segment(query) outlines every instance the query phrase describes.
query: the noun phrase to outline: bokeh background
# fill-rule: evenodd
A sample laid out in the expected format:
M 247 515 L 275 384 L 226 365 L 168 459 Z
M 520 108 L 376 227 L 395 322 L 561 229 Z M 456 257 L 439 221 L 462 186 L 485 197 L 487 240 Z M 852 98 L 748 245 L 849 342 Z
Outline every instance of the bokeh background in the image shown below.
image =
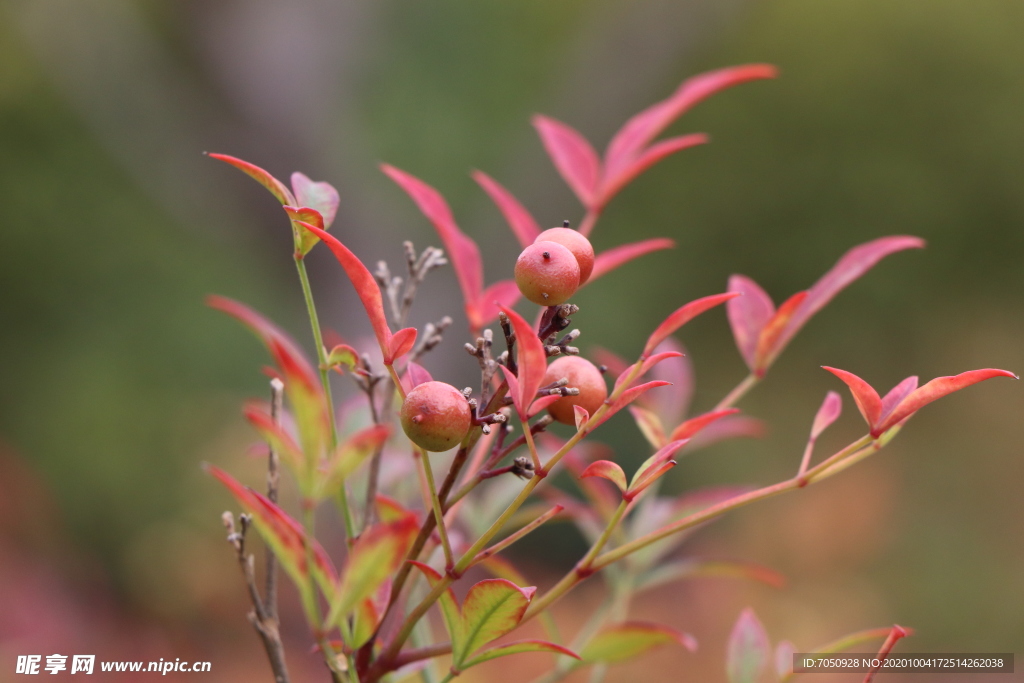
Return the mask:
M 545 224 L 580 218 L 580 209 L 551 166 L 528 121 L 538 111 L 572 123 L 600 148 L 622 121 L 701 70 L 752 61 L 778 64 L 780 80 L 743 85 L 699 106 L 672 129 L 710 132 L 714 144 L 672 157 L 616 198 L 594 234 L 598 250 L 644 237 L 672 236 L 680 246 L 626 267 L 580 294 L 582 338 L 631 356 L 663 315 L 683 301 L 722 290 L 729 273 L 750 274 L 778 300 L 814 282 L 848 247 L 885 234 L 919 234 L 930 246 L 889 258 L 813 320 L 742 407 L 772 426 L 765 440 L 729 443 L 691 455 L 670 475 L 673 488 L 782 479 L 796 467 L 814 410 L 827 390 L 841 388 L 819 365 L 843 366 L 885 389 L 911 373 L 926 379 L 982 366 L 1024 370 L 1024 7 L 1015 0 L 768 0 L 437 2 L 66 0 L 4 0 L 0 13 L 0 287 L 0 681 L 13 678 L 15 654 L 92 653 L 106 659 L 201 659 L 213 661 L 215 681 L 269 680 L 259 645 L 244 620 L 245 598 L 217 516 L 229 500 L 198 466 L 216 461 L 257 484 L 261 465 L 244 454 L 253 437 L 239 418 L 239 401 L 264 393 L 263 353 L 242 329 L 204 308 L 202 295 L 213 291 L 248 301 L 306 340 L 304 313 L 290 258 L 290 232 L 275 201 L 242 174 L 202 157 L 204 150 L 236 154 L 285 177 L 296 168 L 340 187 L 342 208 L 334 230 L 367 261 L 400 258 L 399 242 L 437 243 L 429 226 L 375 165 L 384 160 L 422 177 L 446 194 L 464 230 L 483 244 L 489 280 L 509 276 L 517 248 L 500 216 L 467 174 L 480 167 L 510 187 Z M 1022 651 L 1024 625 L 1023 395 L 1015 382 L 993 381 L 929 406 L 882 455 L 822 485 L 738 512 L 694 538 L 689 553 L 760 561 L 789 577 L 783 590 L 719 579 L 688 583 L 638 601 L 632 614 L 691 630 L 703 643 L 697 656 L 672 649 L 610 671 L 608 680 L 722 681 L 725 636 L 742 607 L 753 604 L 773 637 L 807 649 L 853 630 L 898 622 L 919 629 L 903 651 Z M 744 373 L 722 313 L 692 323 L 683 336 L 697 369 L 697 407 L 710 408 Z M 365 333 L 348 283 L 320 249 L 309 260 L 325 324 L 349 336 Z M 527 548 L 525 560 L 541 585 L 582 546 L 567 526 Z M 443 352 L 430 360 L 435 374 L 466 382 L 473 368 L 457 350 L 466 329 L 459 317 Z M 416 323 L 453 311 L 455 278 L 446 270 L 429 282 Z M 289 654 L 298 680 L 324 679 L 292 612 Z M 548 663 L 535 654 L 476 674 L 474 680 L 528 680 Z M 629 459 L 643 455 L 635 427 L 623 416 L 605 438 Z M 597 580 L 565 602 L 558 615 L 568 630 L 601 593 Z M 849 398 L 845 416 L 821 446 L 838 446 L 862 432 Z

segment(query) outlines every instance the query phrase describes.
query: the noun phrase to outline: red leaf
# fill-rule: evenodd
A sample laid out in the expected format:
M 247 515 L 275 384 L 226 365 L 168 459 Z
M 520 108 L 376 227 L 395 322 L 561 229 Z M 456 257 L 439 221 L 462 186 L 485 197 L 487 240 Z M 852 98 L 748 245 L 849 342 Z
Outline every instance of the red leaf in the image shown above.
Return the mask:
M 619 246 L 605 251 L 595 257 L 593 270 L 587 282 L 588 283 L 639 257 L 655 251 L 672 248 L 676 245 L 673 240 L 665 238 L 654 238 Z
M 327 230 L 322 215 L 314 209 L 306 207 L 301 208 L 285 205 L 284 208 L 291 221 L 298 252 L 301 257 L 306 254 L 320 241 L 317 237 L 302 227 L 302 223 L 309 223 L 322 230 Z
M 543 396 L 534 400 L 529 409 L 528 413 L 530 417 L 534 416 L 546 409 L 552 404 L 563 397 L 560 395 L 550 395 L 548 396 Z
M 695 450 L 706 447 L 724 440 L 736 438 L 763 438 L 767 431 L 765 423 L 761 420 L 743 415 L 736 415 L 723 418 L 709 425 L 691 438 L 690 449 Z
M 588 465 L 580 475 L 580 478 L 595 477 L 601 477 L 613 483 L 624 493 L 627 491 L 627 482 L 626 477 L 621 467 L 616 463 L 605 460 L 599 460 Z
M 589 412 L 584 407 L 577 405 L 573 405 L 574 415 L 575 427 L 579 430 L 590 418 Z
M 229 155 L 210 153 L 208 157 L 223 161 L 236 167 L 257 181 L 275 196 L 281 204 L 290 205 L 296 205 L 296 199 L 286 186 L 265 170 L 253 164 Z
M 595 206 L 600 174 L 600 162 L 595 151 L 582 135 L 572 128 L 563 123 L 545 116 L 538 115 L 533 118 L 533 123 L 544 145 L 556 168 L 584 206 L 589 209 Z
M 894 387 L 882 398 L 880 419 L 884 419 L 891 415 L 897 405 L 918 388 L 919 380 L 918 376 L 910 376 L 902 381 Z
M 204 468 L 225 486 L 242 506 L 252 515 L 258 531 L 274 552 L 289 575 L 301 586 L 306 580 L 308 573 L 305 548 L 306 538 L 301 525 L 263 495 L 240 483 L 223 470 L 207 463 Z M 318 542 L 314 541 L 314 559 L 317 569 L 317 578 L 323 587 L 333 587 L 337 582 L 337 573 L 327 554 Z
M 487 287 L 468 313 L 471 328 L 475 333 L 496 318 L 501 307 L 510 308 L 517 302 L 521 294 L 514 280 L 501 280 Z
M 646 170 L 668 156 L 688 148 L 708 143 L 710 139 L 704 134 L 692 134 L 668 139 L 654 144 L 642 152 L 637 159 L 620 170 L 614 176 L 606 172 L 602 180 L 600 196 L 598 202 L 599 206 L 603 207 L 624 187 Z
M 268 444 L 272 446 L 285 461 L 300 472 L 304 464 L 304 457 L 301 449 L 291 436 L 279 425 L 273 419 L 260 405 L 249 404 L 244 408 L 244 415 L 246 419 Z
M 714 295 L 701 298 L 686 304 L 678 309 L 666 318 L 650 336 L 642 354 L 645 358 L 653 351 L 656 346 L 682 326 L 700 314 L 712 308 L 738 296 L 734 291 L 722 294 Z
M 904 398 L 872 433 L 876 436 L 881 434 L 913 414 L 922 407 L 942 397 L 982 381 L 996 377 L 1011 377 L 1015 379 L 1020 379 L 1015 374 L 1005 370 L 997 369 L 982 369 L 966 372 L 953 376 L 947 376 L 934 379 L 912 392 Z
M 667 359 L 682 357 L 682 353 L 678 351 L 665 351 L 650 356 L 641 361 L 637 362 L 641 364 L 640 372 L 633 379 L 634 382 L 644 376 L 660 362 Z M 621 372 L 617 378 L 613 390 L 613 394 L 626 381 L 636 368 L 637 363 L 635 363 Z
M 546 369 L 547 359 L 543 344 L 529 323 L 512 309 L 501 307 L 501 311 L 510 319 L 516 338 L 516 354 L 518 390 L 513 397 L 518 414 L 524 418 L 528 416 L 528 409 L 542 384 Z M 510 381 L 510 391 L 513 386 Z
M 730 408 L 706 413 L 687 420 L 675 428 L 671 433 L 670 440 L 688 439 L 696 434 L 712 423 L 726 416 L 735 414 L 741 412 L 736 408 Z
M 593 418 L 587 428 L 591 431 L 631 403 L 652 388 L 669 385 L 669 383 L 664 381 L 651 381 L 644 384 L 632 387 L 623 392 L 621 396 L 609 405 L 608 409 L 600 419 L 595 422 Z
M 325 242 L 341 265 L 355 288 L 369 318 L 386 364 L 392 364 L 394 360 L 391 348 L 392 334 L 386 320 L 382 296 L 376 281 L 365 266 L 352 252 L 333 236 L 308 223 L 298 222 L 301 226 L 312 232 Z
M 729 278 L 728 290 L 743 295 L 729 301 L 726 305 L 727 314 L 736 344 L 751 371 L 755 369 L 755 358 L 760 337 L 762 331 L 775 314 L 774 304 L 766 292 L 751 279 L 741 275 L 734 275 Z
M 206 298 L 206 304 L 235 318 L 251 329 L 264 343 L 285 379 L 287 388 L 290 382 L 300 382 L 310 391 L 319 391 L 319 381 L 316 373 L 295 342 L 276 326 L 242 303 L 220 296 L 212 295 Z
M 880 397 L 874 389 L 865 381 L 852 373 L 823 365 L 823 368 L 832 373 L 847 384 L 858 408 L 871 429 L 873 435 L 875 435 L 875 427 L 879 422 L 882 409 Z
M 761 375 L 774 360 L 783 347 L 779 341 L 782 334 L 788 327 L 793 317 L 808 296 L 808 292 L 802 291 L 793 295 L 782 304 L 768 323 L 761 332 L 755 355 L 755 372 Z
M 346 617 L 363 601 L 373 596 L 376 592 L 402 564 L 419 529 L 416 516 L 410 514 L 396 521 L 372 525 L 361 534 L 352 545 L 336 595 L 332 601 L 328 623 L 335 623 L 336 619 Z
M 448 204 L 437 190 L 415 177 L 390 165 L 384 164 L 380 168 L 408 194 L 423 214 L 434 226 L 444 244 L 460 285 L 467 308 L 475 305 L 480 296 L 483 288 L 483 274 L 481 256 L 476 243 L 458 228 Z
M 816 440 L 824 430 L 828 428 L 840 415 L 842 411 L 842 401 L 840 395 L 833 391 L 829 391 L 826 396 L 815 417 L 812 425 L 811 436 L 811 440 Z
M 328 182 L 315 182 L 301 172 L 294 172 L 290 178 L 295 199 L 300 206 L 312 208 L 320 213 L 323 217 L 324 229 L 328 228 L 333 222 L 336 216 L 339 204 L 339 196 L 337 190 Z
M 532 244 L 540 233 L 541 229 L 531 214 L 509 191 L 491 177 L 481 171 L 473 171 L 472 178 L 482 187 L 499 209 L 523 248 Z
M 389 343 L 389 362 L 393 362 L 411 351 L 415 344 L 417 336 L 417 330 L 414 328 L 403 328 L 394 334 Z
M 820 279 L 808 291 L 808 296 L 791 318 L 789 323 L 775 341 L 772 358 L 776 357 L 805 323 L 843 289 L 863 275 L 885 257 L 896 252 L 912 248 L 922 248 L 926 245 L 923 239 L 910 236 L 888 236 L 852 248 Z
M 618 174 L 638 157 L 646 146 L 676 119 L 697 103 L 721 90 L 750 80 L 772 78 L 777 75 L 776 69 L 769 65 L 755 64 L 718 70 L 698 75 L 687 80 L 668 98 L 648 108 L 631 118 L 613 137 L 605 153 L 605 172 L 607 176 Z
M 432 377 L 427 370 L 417 363 L 410 361 L 407 366 L 405 375 L 402 380 L 403 387 L 407 393 L 416 387 L 426 382 L 432 381 Z

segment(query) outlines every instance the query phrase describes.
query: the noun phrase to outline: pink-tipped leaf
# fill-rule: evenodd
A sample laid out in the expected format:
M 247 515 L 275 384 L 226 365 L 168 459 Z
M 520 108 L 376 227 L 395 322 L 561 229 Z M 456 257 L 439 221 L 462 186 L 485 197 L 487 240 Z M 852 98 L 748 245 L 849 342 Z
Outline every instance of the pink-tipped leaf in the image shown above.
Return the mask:
M 740 295 L 726 303 L 727 314 L 736 344 L 742 356 L 750 369 L 755 370 L 755 358 L 760 337 L 762 331 L 775 314 L 775 307 L 771 299 L 765 291 L 751 279 L 741 275 L 732 275 L 728 282 L 728 290 Z
M 624 494 L 627 490 L 627 482 L 625 474 L 621 467 L 617 464 L 613 462 L 605 460 L 599 460 L 588 465 L 580 475 L 580 478 L 597 477 L 603 478 L 613 483 Z
M 583 206 L 590 209 L 596 205 L 598 186 L 601 171 L 599 159 L 592 146 L 578 131 L 563 123 L 545 116 L 538 115 L 533 118 L 533 124 L 538 133 L 547 152 L 560 174 L 576 195 Z
M 244 417 L 260 435 L 295 472 L 302 472 L 305 465 L 305 459 L 300 447 L 288 433 L 278 424 L 274 420 L 268 412 L 260 404 L 248 404 L 244 410 Z
M 707 143 L 711 140 L 704 134 L 690 134 L 664 140 L 656 143 L 647 148 L 634 160 L 617 172 L 610 172 L 606 169 L 604 176 L 602 180 L 598 206 L 603 207 L 620 191 L 637 177 L 645 171 L 667 157 L 680 151 Z
M 742 612 L 731 633 L 727 646 L 726 672 L 729 683 L 758 683 L 772 659 L 770 643 L 764 628 L 752 609 L 748 608 Z
M 542 384 L 547 365 L 547 358 L 543 344 L 530 324 L 511 308 L 501 307 L 501 311 L 509 318 L 516 337 L 517 391 L 512 393 L 512 383 L 509 384 L 514 403 L 519 415 L 524 417 L 528 415 L 528 409 Z M 506 378 L 511 373 L 506 372 Z
M 504 187 L 484 172 L 480 171 L 474 171 L 472 177 L 486 192 L 498 208 L 523 248 L 533 244 L 541 232 L 541 228 L 526 208 Z
M 578 405 L 573 405 L 574 415 L 574 420 L 577 430 L 581 429 L 590 419 L 590 414 L 586 409 Z
M 518 641 L 483 650 L 462 665 L 462 671 L 478 664 L 498 658 L 510 655 L 531 652 L 548 652 L 572 657 L 578 660 L 580 656 L 568 648 L 547 641 L 530 639 Z
M 772 318 L 761 332 L 755 355 L 755 372 L 762 375 L 771 364 L 783 347 L 778 343 L 783 334 L 790 326 L 793 318 L 808 297 L 808 291 L 801 291 L 793 295 L 780 305 Z
M 674 429 L 669 438 L 673 440 L 684 439 L 689 439 L 713 423 L 723 418 L 741 412 L 737 408 L 728 408 L 720 410 L 708 412 L 685 421 Z
M 829 391 L 816 414 L 812 426 L 810 439 L 815 440 L 841 415 L 842 409 L 842 401 L 841 397 L 837 392 Z
M 598 664 L 616 664 L 630 660 L 658 647 L 674 643 L 682 646 L 691 652 L 697 651 L 697 641 L 693 636 L 665 625 L 640 621 L 630 621 L 606 627 L 593 637 L 580 654 L 584 662 Z
M 635 259 L 650 253 L 675 247 L 675 242 L 667 238 L 654 238 L 623 245 L 609 249 L 599 254 L 595 258 L 592 272 L 586 284 L 590 283 L 602 276 Z
M 657 380 L 653 380 L 643 384 L 631 387 L 622 392 L 620 396 L 610 403 L 607 411 L 603 414 L 599 420 L 591 420 L 588 426 L 588 430 L 592 430 L 607 420 L 639 398 L 651 389 L 664 386 L 670 386 L 668 382 Z
M 882 410 L 881 400 L 877 392 L 863 379 L 847 371 L 826 366 L 822 368 L 835 375 L 847 385 L 860 412 L 871 429 L 873 435 L 875 435 L 875 427 L 879 424 Z
M 675 440 L 667 444 L 650 457 L 638 468 L 630 482 L 627 493 L 635 493 L 642 483 L 645 487 L 653 482 L 644 483 L 653 473 L 656 470 L 669 461 L 682 448 L 688 443 L 687 439 Z M 661 476 L 660 472 L 657 476 Z
M 297 203 L 293 194 L 285 185 L 267 171 L 255 165 L 230 155 L 210 153 L 208 157 L 225 162 L 239 169 L 261 184 L 283 205 L 293 205 Z
M 407 327 L 393 336 L 387 322 L 381 292 L 375 280 L 363 263 L 343 244 L 333 236 L 308 223 L 298 222 L 301 226 L 312 232 L 327 244 L 353 284 L 370 321 L 382 353 L 385 364 L 391 365 L 402 355 L 395 351 L 407 352 L 415 342 L 416 329 Z M 392 344 L 394 336 L 396 343 Z
M 640 156 L 644 148 L 681 115 L 701 101 L 726 88 L 756 79 L 774 78 L 778 72 L 773 66 L 762 64 L 752 64 L 709 72 L 695 76 L 682 83 L 670 97 L 647 108 L 630 119 L 611 140 L 605 153 L 605 174 L 611 176 L 620 173 Z
M 873 432 L 883 433 L 904 420 L 926 405 L 949 394 L 985 380 L 997 377 L 1007 377 L 1019 379 L 1014 373 L 999 369 L 982 369 L 966 372 L 953 376 L 939 377 L 914 390 L 895 406 L 891 413 L 883 419 Z
M 643 357 L 649 356 L 660 343 L 681 327 L 700 314 L 732 299 L 738 296 L 734 291 L 722 294 L 707 296 L 688 303 L 679 308 L 667 317 L 650 336 L 644 348 Z
M 666 444 L 668 440 L 663 424 L 658 414 L 652 410 L 643 406 L 634 404 L 628 408 L 642 434 L 651 445 L 656 448 L 660 448 Z

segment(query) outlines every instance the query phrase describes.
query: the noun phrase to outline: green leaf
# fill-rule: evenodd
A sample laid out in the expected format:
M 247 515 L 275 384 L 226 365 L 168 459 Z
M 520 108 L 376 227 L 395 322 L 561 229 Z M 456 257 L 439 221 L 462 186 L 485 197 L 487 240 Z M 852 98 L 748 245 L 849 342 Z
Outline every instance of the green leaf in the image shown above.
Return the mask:
M 418 531 L 418 524 L 414 514 L 394 522 L 374 525 L 360 535 L 351 548 L 339 587 L 333 600 L 328 623 L 336 623 L 337 619 L 347 617 L 361 601 L 371 597 L 378 589 L 400 567 Z
M 357 605 L 353 614 L 352 633 L 352 640 L 350 647 L 354 649 L 361 647 L 372 637 L 386 612 L 392 588 L 392 580 L 389 576 L 371 596 L 363 600 Z
M 642 576 L 637 582 L 636 591 L 641 592 L 675 581 L 697 578 L 712 577 L 746 579 L 760 582 L 778 589 L 785 585 L 785 577 L 772 569 L 752 562 L 725 560 L 683 560 L 678 562 L 659 565 Z
M 375 506 L 378 518 L 381 522 L 386 523 L 398 521 L 409 515 L 419 518 L 416 513 L 409 510 L 403 506 L 397 501 L 385 495 L 377 494 L 375 502 Z
M 306 537 L 300 525 L 266 497 L 240 483 L 223 470 L 212 465 L 205 465 L 205 469 L 222 483 L 249 514 L 257 531 L 277 558 L 282 567 L 299 588 L 307 613 L 311 614 L 312 602 L 315 598 L 306 589 L 308 582 L 308 574 L 306 558 Z M 337 572 L 323 548 L 314 540 L 314 551 L 315 565 L 314 578 L 326 596 L 333 595 L 337 584 Z
M 667 644 L 678 643 L 692 652 L 696 650 L 697 644 L 693 636 L 664 625 L 638 621 L 631 621 L 605 628 L 589 641 L 581 654 L 583 661 L 587 663 L 613 664 L 623 662 L 643 654 L 652 649 Z
M 320 500 L 333 496 L 341 486 L 347 477 L 351 475 L 362 463 L 382 446 L 390 434 L 390 429 L 388 425 L 382 424 L 372 426 L 355 433 L 338 446 L 328 463 L 325 475 L 319 479 L 314 498 Z
M 439 602 L 452 644 L 452 670 L 461 671 L 474 653 L 488 643 L 506 634 L 518 626 L 535 592 L 535 587 L 522 588 L 505 579 L 485 579 L 471 587 L 462 606 L 458 605 L 453 593 L 449 588 L 442 595 Z M 432 587 L 443 579 L 438 572 L 423 563 L 413 562 L 423 573 Z
M 463 670 L 484 662 L 500 657 L 527 652 L 551 652 L 566 655 L 580 660 L 580 656 L 567 648 L 547 641 L 539 640 L 523 640 L 484 650 L 463 665 Z
M 283 207 L 290 219 L 297 251 L 302 256 L 306 255 L 320 240 L 316 235 L 302 226 L 305 224 L 312 225 L 321 230 L 326 230 L 323 217 L 317 210 L 307 207 L 295 207 L 287 205 Z
M 356 369 L 360 363 L 358 352 L 351 346 L 344 344 L 339 344 L 331 350 L 326 361 L 328 366 L 335 368 L 341 366 L 345 366 L 351 371 Z
M 771 660 L 771 650 L 769 640 L 763 626 L 750 607 L 742 612 L 731 633 L 727 647 L 726 673 L 730 683 L 757 683 Z

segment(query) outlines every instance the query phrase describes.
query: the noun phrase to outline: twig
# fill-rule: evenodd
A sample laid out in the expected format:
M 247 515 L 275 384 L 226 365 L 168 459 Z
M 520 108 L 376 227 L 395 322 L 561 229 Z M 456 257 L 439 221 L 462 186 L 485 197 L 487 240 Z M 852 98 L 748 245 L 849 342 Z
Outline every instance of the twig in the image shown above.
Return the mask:
M 277 623 L 277 561 L 275 553 L 267 551 L 266 555 L 265 578 L 265 609 L 267 617 Z M 272 445 L 268 444 L 269 450 L 268 459 L 267 492 L 268 499 L 277 504 L 278 498 L 279 474 L 279 455 Z M 283 409 L 283 396 L 284 384 L 279 378 L 275 378 L 270 381 L 271 393 L 271 417 L 274 423 L 280 426 Z

